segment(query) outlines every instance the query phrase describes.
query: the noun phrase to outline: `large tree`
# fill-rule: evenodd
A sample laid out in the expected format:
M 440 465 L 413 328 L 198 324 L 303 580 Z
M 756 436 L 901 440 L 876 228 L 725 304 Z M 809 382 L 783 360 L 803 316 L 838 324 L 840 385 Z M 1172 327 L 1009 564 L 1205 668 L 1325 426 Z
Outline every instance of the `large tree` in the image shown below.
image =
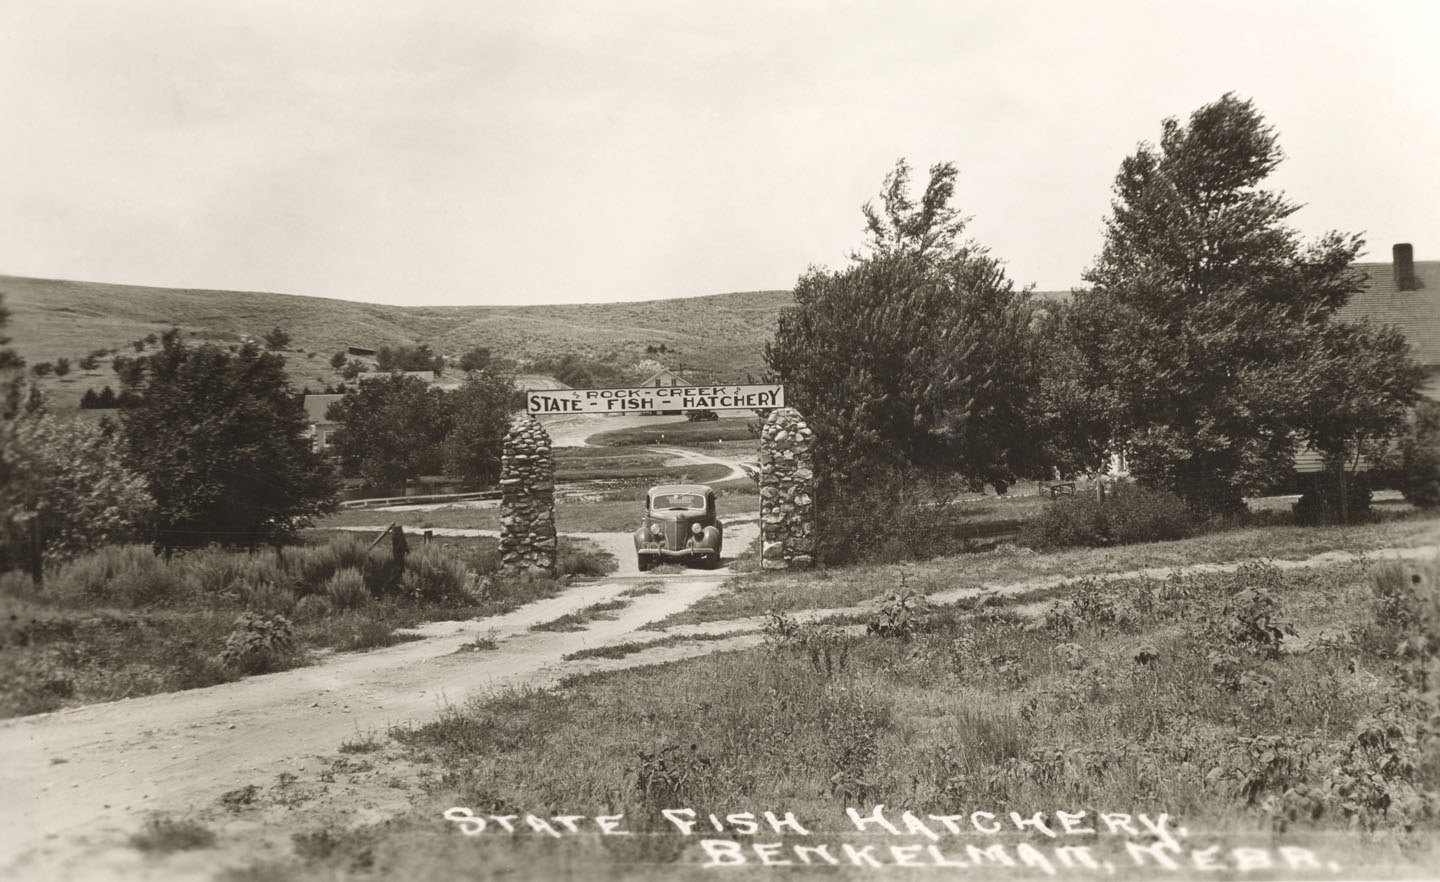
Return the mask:
M 513 414 L 524 405 L 524 396 L 515 387 L 513 374 L 492 367 L 478 370 L 470 370 L 463 385 L 448 395 L 447 405 L 451 413 L 450 429 L 442 445 L 445 473 L 470 486 L 489 485 L 499 479 L 502 444 Z
M 1361 248 L 1360 238 L 1331 232 L 1307 246 L 1284 221 L 1298 208 L 1283 195 L 1260 186 L 1283 158 L 1275 134 L 1250 102 L 1229 94 L 1193 113 L 1187 123 L 1166 119 L 1158 146 L 1144 144 L 1120 166 L 1100 257 L 1084 277 L 1094 287 L 1076 294 L 1071 328 L 1097 408 L 1103 408 L 1111 444 L 1128 454 L 1132 471 L 1143 481 L 1173 489 L 1198 509 L 1224 512 L 1241 508 L 1243 494 L 1272 484 L 1290 468 L 1300 414 L 1290 367 L 1306 357 L 1314 337 L 1361 282 L 1348 268 Z
M 340 424 L 331 440 L 331 448 L 340 459 L 345 474 L 364 478 L 371 485 L 404 489 L 410 480 L 425 474 L 439 474 L 444 464 L 442 445 L 454 424 L 445 392 L 413 376 L 393 374 L 363 382 L 329 407 L 328 417 Z
M 799 409 L 815 430 L 822 494 L 863 481 L 874 468 L 961 478 L 973 488 L 989 483 L 1001 491 L 1035 464 L 1036 451 L 1027 428 L 1030 398 L 1039 378 L 1029 293 L 1015 288 L 1000 263 L 982 247 L 962 239 L 966 219 L 950 206 L 957 169 L 951 164 L 935 165 L 918 203 L 909 196 L 909 168 L 902 159 L 886 179 L 879 205 L 865 205 L 868 245 L 841 271 L 810 270 L 795 285 L 795 306 L 782 310 L 773 342 L 766 346 L 766 362 L 786 388 L 787 401 Z
M 326 461 L 312 450 L 303 405 L 286 378 L 283 357 L 249 343 L 229 350 L 210 344 L 193 347 L 185 345 L 176 329 L 160 337 L 158 351 L 116 363 L 123 383 L 121 419 L 130 467 L 144 476 L 156 504 L 157 544 L 164 548 L 219 544 L 252 546 L 264 542 L 278 542 L 334 506 L 334 476 Z

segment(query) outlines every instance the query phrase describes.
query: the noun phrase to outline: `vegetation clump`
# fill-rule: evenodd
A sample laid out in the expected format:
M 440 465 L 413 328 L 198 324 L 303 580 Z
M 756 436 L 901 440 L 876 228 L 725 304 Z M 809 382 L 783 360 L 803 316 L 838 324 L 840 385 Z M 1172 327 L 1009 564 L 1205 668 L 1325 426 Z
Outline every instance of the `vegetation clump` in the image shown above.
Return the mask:
M 1086 546 L 1095 547 L 1179 539 L 1191 534 L 1198 526 L 1196 516 L 1175 493 L 1126 482 L 1110 484 L 1102 500 L 1096 494 L 1086 493 L 1060 497 L 1047 503 L 1039 513 L 1025 522 L 1018 538 L 1020 544 L 1039 549 L 1049 549 Z

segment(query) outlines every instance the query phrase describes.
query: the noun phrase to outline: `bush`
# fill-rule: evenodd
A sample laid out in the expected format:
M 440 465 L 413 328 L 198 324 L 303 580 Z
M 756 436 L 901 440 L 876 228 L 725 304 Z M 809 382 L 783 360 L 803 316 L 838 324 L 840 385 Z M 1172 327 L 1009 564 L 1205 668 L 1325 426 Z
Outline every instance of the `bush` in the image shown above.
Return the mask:
M 1364 522 L 1369 516 L 1372 495 L 1369 473 L 1349 474 L 1345 490 L 1347 505 L 1341 506 L 1341 491 L 1337 478 L 1330 472 L 1318 472 L 1301 475 L 1302 497 L 1292 506 L 1296 524 L 1311 526 L 1323 524 Z
M 335 609 L 355 610 L 364 606 L 370 601 L 371 595 L 361 571 L 354 568 L 346 568 L 337 572 L 324 584 L 323 595 Z
M 1179 539 L 1192 533 L 1196 524 L 1194 515 L 1178 496 L 1166 490 L 1127 483 L 1114 484 L 1102 502 L 1089 493 L 1058 499 L 1047 505 L 1041 514 L 1027 521 L 1022 529 L 1019 543 L 1033 548 L 1094 547 Z
M 55 596 L 117 604 L 132 607 L 165 605 L 181 595 L 184 588 L 183 581 L 167 562 L 157 556 L 147 546 L 129 545 L 125 546 L 108 546 L 63 565 L 47 584 L 47 592 Z
M 1440 508 L 1440 402 L 1426 399 L 1417 404 L 1407 435 L 1401 440 L 1401 489 L 1406 500 L 1420 508 Z
M 405 570 L 400 583 L 402 594 L 406 599 L 424 603 L 465 603 L 470 599 L 465 590 L 467 571 L 463 563 L 440 549 L 423 546 L 407 555 Z
M 951 501 L 968 487 L 946 479 L 930 479 L 895 469 L 872 473 L 863 485 L 845 491 L 825 490 L 819 512 L 822 519 L 817 532 L 817 553 L 828 565 L 859 562 L 892 563 L 971 551 L 984 532 L 972 513 Z
M 296 655 L 294 644 L 294 628 L 290 621 L 282 615 L 267 617 L 245 612 L 236 621 L 234 629 L 228 634 L 217 660 L 223 665 L 247 674 L 257 674 L 286 669 L 292 665 Z

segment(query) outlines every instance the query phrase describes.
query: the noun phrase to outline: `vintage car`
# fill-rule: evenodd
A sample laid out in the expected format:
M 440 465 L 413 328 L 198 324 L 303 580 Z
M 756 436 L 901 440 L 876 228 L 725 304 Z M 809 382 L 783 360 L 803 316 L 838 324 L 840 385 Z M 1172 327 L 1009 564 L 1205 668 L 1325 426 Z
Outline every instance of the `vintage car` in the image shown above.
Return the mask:
M 656 563 L 671 562 L 694 563 L 709 567 L 719 566 L 724 527 L 716 516 L 716 499 L 714 489 L 704 485 L 677 484 L 653 486 L 647 494 L 645 517 L 641 527 L 633 534 L 639 570 L 644 571 Z

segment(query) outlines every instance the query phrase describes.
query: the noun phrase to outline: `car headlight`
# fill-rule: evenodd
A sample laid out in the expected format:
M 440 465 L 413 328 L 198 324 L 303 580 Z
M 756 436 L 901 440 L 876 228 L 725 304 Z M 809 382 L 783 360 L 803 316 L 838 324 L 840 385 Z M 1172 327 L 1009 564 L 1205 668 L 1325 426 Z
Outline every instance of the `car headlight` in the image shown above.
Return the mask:
M 691 529 L 691 531 L 694 535 L 699 536 L 701 535 L 703 531 L 702 526 L 698 523 L 693 523 Z
M 663 536 L 663 528 L 658 524 L 650 524 L 650 533 L 657 538 Z

